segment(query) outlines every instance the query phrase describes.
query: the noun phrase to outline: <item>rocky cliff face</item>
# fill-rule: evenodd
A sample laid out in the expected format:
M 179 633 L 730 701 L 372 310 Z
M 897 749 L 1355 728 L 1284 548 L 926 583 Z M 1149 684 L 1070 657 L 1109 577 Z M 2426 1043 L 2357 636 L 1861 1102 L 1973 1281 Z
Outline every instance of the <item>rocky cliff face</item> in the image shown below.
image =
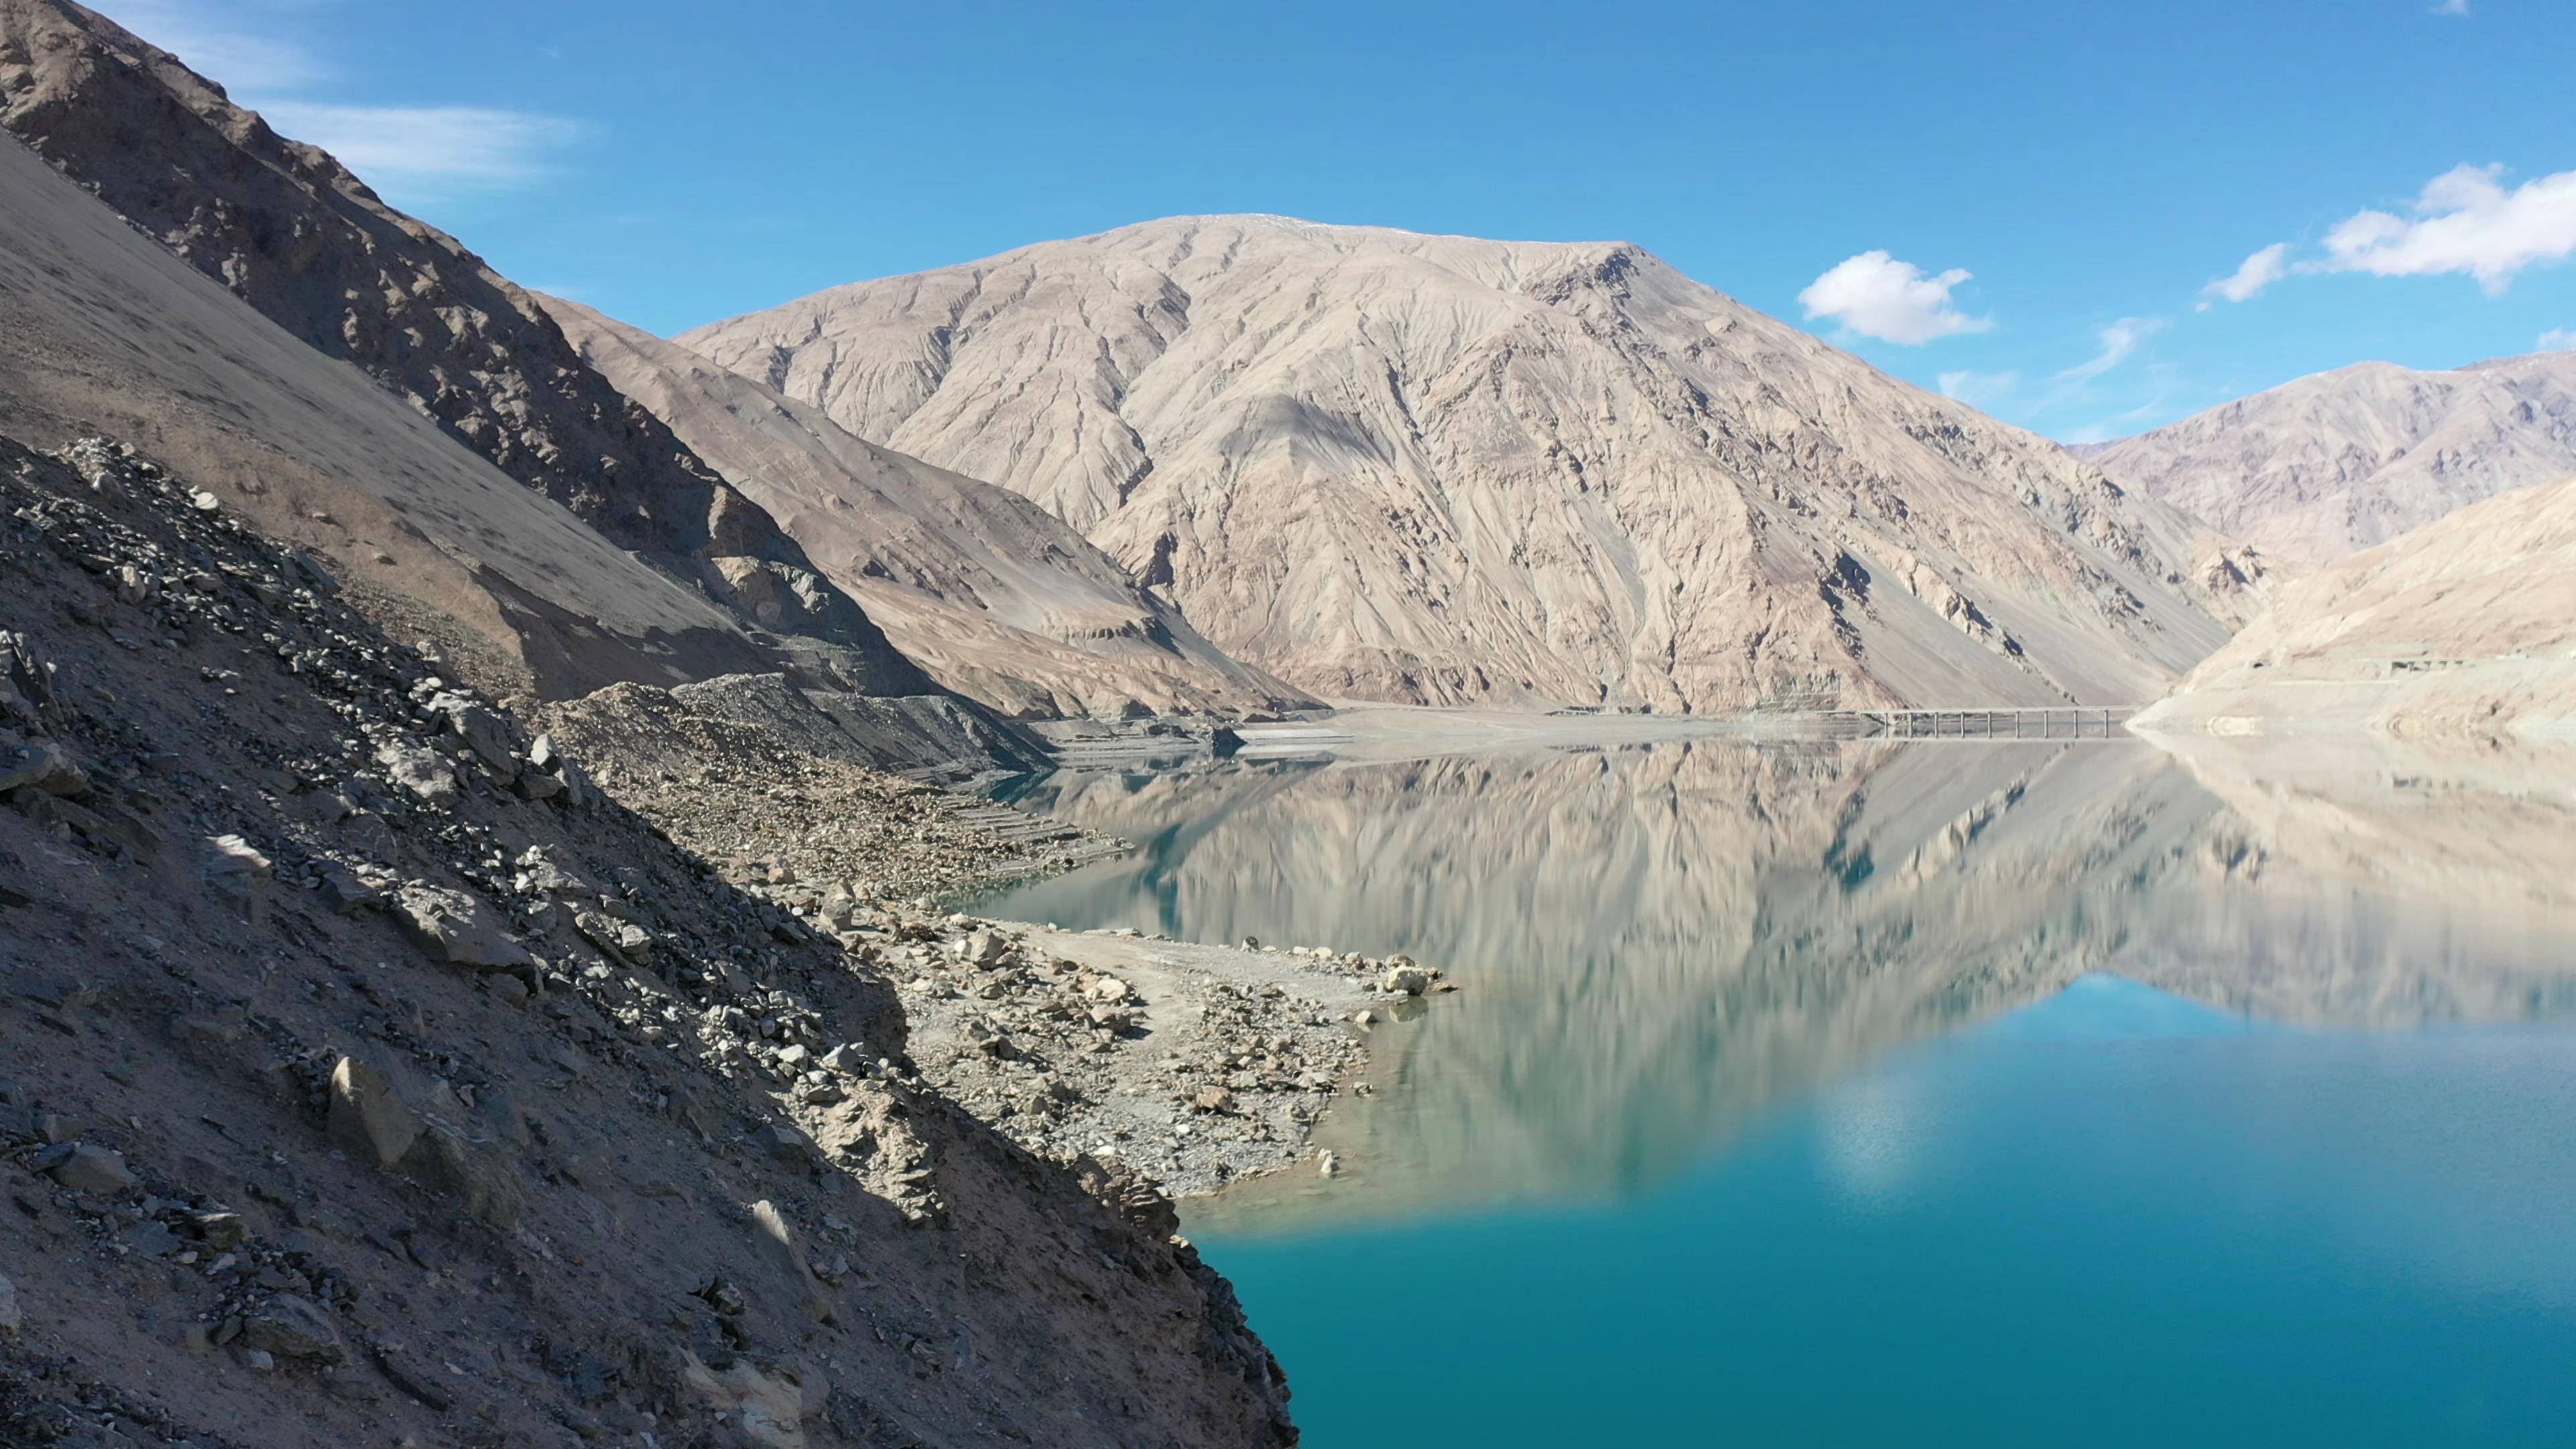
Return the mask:
M 544 299 L 582 355 L 622 393 L 664 420 L 685 444 L 779 521 L 831 579 L 865 606 L 902 652 L 946 685 L 1021 717 L 1269 711 L 1312 700 L 1215 650 L 1170 604 L 1148 591 L 1077 532 L 1026 498 L 869 443 L 845 431 L 811 404 L 798 402 L 682 348 L 567 301 Z
M 2385 542 L 2483 497 L 2576 474 L 2576 352 L 2554 352 L 2443 371 L 2419 371 L 2372 361 L 2301 379 L 2135 437 L 2075 449 L 2116 479 L 2175 505 L 2291 566 L 2315 567 Z
M 2563 732 L 2576 722 L 2576 477 L 2475 502 L 2395 540 L 2344 559 L 2283 588 L 2271 608 L 2134 722 L 2139 728 L 2167 732 L 2271 733 L 2360 728 L 2406 734 L 2490 735 Z
M 2218 539 L 2159 504 L 2131 496 L 2046 442 L 1914 389 L 1685 277 L 1632 245 L 1499 243 L 1250 216 L 1165 220 L 910 277 L 858 284 L 685 334 L 683 344 L 825 412 L 847 430 L 1036 499 L 1172 599 L 1219 646 L 1317 694 L 1400 701 L 1546 703 L 1713 711 L 1820 684 L 1855 698 L 1931 703 L 2142 700 L 2221 641 L 2238 609 Z
M 168 54 L 68 0 L 0 0 L 0 125 L 145 233 L 321 354 L 354 364 L 513 478 L 551 499 L 617 546 L 649 557 L 758 625 L 828 644 L 833 672 L 874 693 L 917 693 L 930 687 L 855 605 L 822 578 L 767 514 L 717 477 L 644 408 L 621 396 L 584 363 L 536 301 L 446 235 L 392 209 L 324 151 L 283 138 Z
M 620 806 L 585 763 L 444 678 L 333 594 L 326 576 L 189 481 L 95 439 L 47 455 L 0 442 L 0 1114 L 0 1443 L 331 1449 L 357 1443 L 653 1443 L 746 1449 L 892 1444 L 1258 1445 L 1292 1442 L 1280 1377 L 1222 1281 L 1172 1236 L 1170 1203 L 1131 1177 L 1029 1156 L 960 1111 L 918 1076 L 897 999 L 881 974 Z M 789 749 L 749 749 L 721 763 L 746 795 L 778 769 L 829 773 L 835 824 L 866 815 L 890 870 L 1009 856 L 940 795 Z

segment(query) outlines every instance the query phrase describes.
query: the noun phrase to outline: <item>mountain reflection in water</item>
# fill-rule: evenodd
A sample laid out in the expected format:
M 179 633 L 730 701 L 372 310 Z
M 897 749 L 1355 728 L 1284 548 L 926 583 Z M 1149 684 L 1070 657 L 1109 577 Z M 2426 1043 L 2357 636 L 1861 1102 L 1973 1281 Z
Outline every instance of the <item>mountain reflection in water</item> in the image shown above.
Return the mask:
M 2146 742 L 1761 745 L 1699 742 L 1396 763 L 1226 763 L 1173 773 L 1063 772 L 1022 787 L 1017 803 L 1135 840 L 1137 853 L 986 902 L 992 913 L 1082 927 L 1129 925 L 1182 937 L 1408 953 L 1449 970 L 1466 989 L 1375 1033 L 1367 1094 L 1345 1093 L 1318 1136 L 1351 1167 L 1330 1185 L 1300 1173 L 1240 1185 L 1195 1216 L 1212 1231 L 1263 1231 L 1485 1203 L 1622 1198 L 1666 1180 L 1780 1097 L 1846 1077 L 1893 1048 L 2042 1000 L 2095 972 L 2116 975 L 2263 1023 L 2370 1028 L 2576 1016 L 2576 751 L 2558 745 L 2428 746 L 2197 739 L 2174 754 Z

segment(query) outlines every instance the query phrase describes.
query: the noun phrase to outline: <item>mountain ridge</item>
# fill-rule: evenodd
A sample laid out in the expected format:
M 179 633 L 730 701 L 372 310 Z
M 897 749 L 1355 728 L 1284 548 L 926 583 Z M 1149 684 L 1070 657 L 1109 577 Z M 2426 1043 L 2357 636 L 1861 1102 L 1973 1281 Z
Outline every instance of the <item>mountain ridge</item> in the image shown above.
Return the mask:
M 2206 521 L 2291 566 L 2318 567 L 2407 533 L 2471 502 L 2576 473 L 2576 351 L 2479 360 L 2453 369 L 2416 369 L 2385 361 L 2365 361 L 2305 376 L 2133 437 L 2072 448 L 2113 475 Z

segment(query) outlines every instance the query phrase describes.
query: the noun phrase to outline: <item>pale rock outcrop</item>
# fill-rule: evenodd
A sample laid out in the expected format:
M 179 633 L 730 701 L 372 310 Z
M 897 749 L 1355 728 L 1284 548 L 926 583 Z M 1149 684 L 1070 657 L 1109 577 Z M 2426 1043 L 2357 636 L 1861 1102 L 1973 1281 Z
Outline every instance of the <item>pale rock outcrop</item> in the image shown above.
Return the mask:
M 1239 216 L 1168 219 L 903 278 L 855 284 L 683 334 L 680 343 L 824 412 L 847 431 L 1035 498 L 1175 602 L 1214 644 L 1318 695 L 1443 704 L 1476 702 L 1722 710 L 1788 692 L 1922 703 L 2147 699 L 2220 642 L 2249 605 L 2197 567 L 2226 541 L 2031 435 L 1891 379 L 1815 338 L 1696 283 L 1634 245 L 1513 243 Z
M 2134 437 L 2074 448 L 2119 481 L 2173 504 L 2289 566 L 2313 568 L 2384 542 L 2483 497 L 2576 474 L 2576 351 L 2482 362 L 2450 371 L 2420 371 L 2382 362 L 2367 362 L 2303 378 Z

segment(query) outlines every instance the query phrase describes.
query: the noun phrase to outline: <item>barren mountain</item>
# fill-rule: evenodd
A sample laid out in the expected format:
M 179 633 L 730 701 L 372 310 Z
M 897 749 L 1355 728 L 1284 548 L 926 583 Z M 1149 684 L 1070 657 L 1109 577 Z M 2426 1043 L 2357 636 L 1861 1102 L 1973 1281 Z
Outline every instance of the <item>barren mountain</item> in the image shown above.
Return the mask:
M 557 503 L 618 548 L 637 552 L 760 626 L 814 638 L 843 682 L 880 693 L 913 693 L 928 687 L 854 604 L 819 576 L 767 515 L 714 475 L 655 418 L 588 368 L 535 300 L 444 234 L 392 209 L 323 150 L 284 138 L 171 56 L 69 0 L 0 0 L 0 125 L 139 229 L 319 353 L 354 365 L 502 471 Z M 121 297 L 103 316 L 75 319 L 96 330 L 135 332 L 155 324 L 154 310 Z M 177 457 L 215 486 L 249 486 L 236 469 Z M 112 387 L 145 359 L 117 356 L 89 380 Z M 563 688 L 597 683 L 577 668 L 553 674 L 531 661 L 543 684 Z M 203 355 L 145 353 L 165 371 L 204 363 Z M 508 546 L 497 531 L 464 546 L 478 553 Z
M 2123 483 L 2174 504 L 2282 562 L 2315 567 L 2383 542 L 2485 497 L 2576 473 L 2576 352 L 2554 352 L 2443 371 L 2419 371 L 2374 361 L 2304 378 L 2135 437 L 2074 449 Z
M 1028 499 L 856 438 L 821 413 L 678 346 L 569 302 L 548 298 L 543 302 L 592 366 L 667 424 L 687 446 L 780 522 L 831 579 L 863 604 L 903 652 L 947 686 L 1022 716 L 1237 712 L 1312 701 L 1210 647 L 1180 615 L 1067 525 Z
M 2398 539 L 2344 559 L 2281 590 L 2271 609 L 2188 676 L 2172 695 L 2140 715 L 2136 723 L 2151 730 L 2256 733 L 2361 726 L 2408 734 L 2566 731 L 2576 724 L 2576 477 L 2475 502 Z
M 1216 645 L 1318 694 L 1402 701 L 1544 703 L 1712 710 L 1823 682 L 1855 697 L 1923 702 L 2121 701 L 2147 698 L 2225 637 L 2242 571 L 2213 534 L 2028 434 L 1892 380 L 1807 334 L 1744 307 L 1631 245 L 1505 243 L 1248 216 L 1164 220 L 909 277 L 855 284 L 683 335 L 682 344 L 823 410 L 848 431 L 1035 498 L 1171 597 Z

